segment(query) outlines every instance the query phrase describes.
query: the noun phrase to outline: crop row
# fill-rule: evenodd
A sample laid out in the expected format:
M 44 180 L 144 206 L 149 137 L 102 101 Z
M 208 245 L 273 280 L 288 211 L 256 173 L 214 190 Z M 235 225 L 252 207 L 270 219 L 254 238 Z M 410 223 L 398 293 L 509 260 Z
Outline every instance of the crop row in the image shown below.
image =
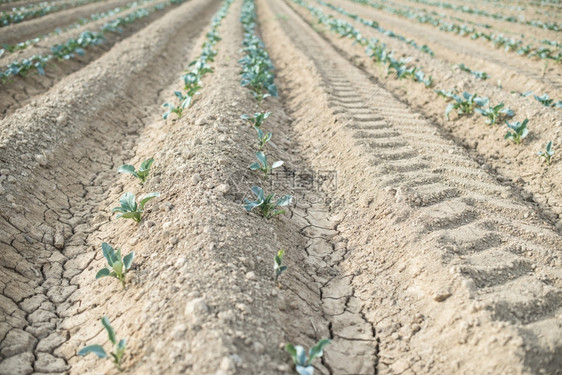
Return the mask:
M 250 89 L 253 96 L 260 106 L 266 97 L 277 96 L 277 88 L 274 82 L 274 69 L 264 44 L 255 33 L 257 15 L 256 17 L 254 0 L 244 0 L 240 19 L 244 30 L 243 51 L 246 55 L 238 61 L 242 65 L 241 78 L 241 85 Z M 258 139 L 256 155 L 257 161 L 249 166 L 250 170 L 258 172 L 266 182 L 271 176 L 274 169 L 279 168 L 283 165 L 284 161 L 276 161 L 270 164 L 264 150 L 269 141 L 272 137 L 272 133 L 263 131 L 266 119 L 270 116 L 271 112 L 259 112 L 251 116 L 243 114 L 241 118 L 247 120 L 257 132 Z M 246 198 L 244 207 L 247 212 L 256 211 L 267 220 L 285 213 L 284 207 L 290 205 L 293 199 L 292 195 L 285 195 L 276 199 L 276 193 L 266 193 L 261 186 L 252 186 L 251 191 L 254 196 L 254 201 Z M 313 375 L 314 371 L 312 361 L 323 356 L 324 347 L 330 343 L 331 339 L 321 339 L 307 351 L 300 345 L 286 344 L 285 349 L 290 355 L 294 363 L 296 372 L 300 375 Z M 274 279 L 277 283 L 280 276 L 288 267 L 283 264 L 284 250 L 279 250 L 274 257 Z
M 95 278 L 113 277 L 119 281 L 124 289 L 126 285 L 126 276 L 132 265 L 134 258 L 134 252 L 123 255 L 121 249 L 114 249 L 110 244 L 102 242 L 102 253 L 108 265 L 98 271 Z M 101 320 L 113 348 L 108 354 L 102 345 L 95 344 L 87 346 L 78 351 L 78 355 L 83 356 L 91 353 L 100 358 L 110 358 L 120 372 L 126 349 L 126 339 L 117 340 L 115 331 L 106 315 Z M 116 218 L 131 219 L 138 223 L 142 222 L 145 206 L 152 199 L 160 196 L 159 192 L 152 192 L 141 196 L 137 199 L 134 193 L 126 192 L 121 196 L 118 207 L 113 208 L 112 212 L 117 213 Z M 201 64 L 206 65 L 212 61 L 217 52 L 212 49 L 219 40 L 217 30 L 225 16 L 233 0 L 225 0 L 222 6 L 213 17 L 211 23 L 211 29 L 207 34 L 207 40 L 202 47 L 203 51 L 199 59 L 189 64 L 196 66 Z M 118 168 L 118 172 L 128 174 L 136 178 L 141 186 L 145 183 L 149 176 L 154 161 L 152 157 L 141 163 L 137 170 L 133 165 L 125 164 Z
M 40 17 L 55 12 L 66 9 L 80 6 L 91 3 L 99 2 L 105 0 L 78 0 L 73 2 L 57 4 L 43 3 L 42 2 L 38 8 L 22 8 L 14 9 L 9 12 L 0 12 L 0 28 L 12 24 L 19 23 L 25 20 Z
M 222 21 L 226 16 L 231 3 L 235 0 L 226 0 L 223 5 L 213 17 L 211 23 L 211 29 L 206 35 L 206 40 L 203 44 L 201 53 L 199 57 L 188 64 L 191 70 L 186 71 L 181 77 L 183 85 L 183 90 L 174 91 L 174 94 L 179 104 L 167 102 L 162 105 L 167 111 L 162 115 L 165 120 L 173 113 L 181 118 L 183 111 L 191 106 L 195 101 L 202 87 L 202 79 L 206 74 L 214 72 L 210 64 L 214 59 L 218 52 L 214 47 L 221 39 L 217 31 Z
M 244 57 L 239 61 L 242 66 L 241 81 L 241 85 L 249 87 L 253 95 L 260 103 L 265 98 L 269 96 L 278 96 L 277 88 L 274 82 L 274 77 L 273 72 L 274 68 L 263 42 L 255 33 L 256 23 L 255 5 L 253 0 L 244 0 L 243 7 L 240 21 L 243 25 L 244 33 L 243 47 Z
M 420 46 L 412 39 L 408 39 L 401 35 L 396 33 L 391 30 L 387 30 L 381 27 L 376 21 L 372 20 L 368 20 L 347 11 L 341 7 L 336 6 L 323 0 L 317 0 L 317 2 L 353 19 L 366 25 L 372 28 L 388 37 L 397 39 L 412 46 L 417 49 L 434 57 L 434 52 L 425 44 Z
M 425 44 L 421 46 L 417 44 L 412 40 L 408 40 L 402 36 L 394 34 L 391 30 L 385 30 L 380 27 L 376 21 L 362 18 L 354 14 L 347 11 L 341 7 L 337 7 L 333 5 L 322 0 L 317 0 L 317 2 L 353 19 L 386 35 L 392 37 L 394 37 L 406 43 L 423 52 L 434 56 L 433 51 Z M 487 73 L 479 71 L 472 70 L 463 64 L 456 66 L 462 71 L 472 74 L 476 78 L 480 80 L 485 80 L 489 77 Z M 432 82 L 430 80 L 426 86 L 430 86 Z
M 118 33 L 122 31 L 122 28 L 138 20 L 146 17 L 156 11 L 160 11 L 172 4 L 179 4 L 185 0 L 167 0 L 167 1 L 150 7 L 140 8 L 126 15 L 107 22 L 97 32 L 88 31 L 84 31 L 76 38 L 71 38 L 64 43 L 55 45 L 51 47 L 51 53 L 43 55 L 36 55 L 10 63 L 3 72 L 0 69 L 0 79 L 4 84 L 10 77 L 17 76 L 26 77 L 30 72 L 35 70 L 41 75 L 45 74 L 44 69 L 48 62 L 56 58 L 60 61 L 72 59 L 78 55 L 83 56 L 87 48 L 103 43 L 105 39 L 104 34 L 109 33 Z
M 444 97 L 449 103 L 445 110 L 445 115 L 448 121 L 450 114 L 454 109 L 458 116 L 469 115 L 475 111 L 486 118 L 486 123 L 490 125 L 496 124 L 503 120 L 508 128 L 505 138 L 510 139 L 519 145 L 529 132 L 527 118 L 522 121 L 508 122 L 507 119 L 516 116 L 510 108 L 506 108 L 503 102 L 493 105 L 490 99 L 466 92 L 461 94 L 455 91 L 435 90 L 437 94 Z M 367 45 L 366 53 L 375 63 L 384 62 L 388 63 L 388 70 L 396 69 L 396 78 L 410 77 L 418 81 L 414 73 L 422 71 L 417 68 L 403 68 L 406 70 L 399 70 L 393 67 L 395 59 L 389 60 L 387 53 L 373 48 L 377 40 L 368 40 L 352 25 L 342 20 L 335 19 L 331 16 L 327 16 L 319 9 L 308 4 L 303 0 L 292 0 L 292 2 L 306 8 L 320 23 L 330 26 L 330 30 L 340 35 L 348 38 L 361 45 Z M 548 156 L 547 164 L 550 165 L 551 158 L 554 154 L 553 141 L 547 143 L 546 151 L 539 151 L 538 155 L 542 157 Z M 535 98 L 546 106 L 559 106 L 546 95 L 541 97 L 535 96 Z M 469 70 L 472 74 L 476 73 L 463 65 L 459 69 Z M 486 73 L 476 72 L 478 76 Z M 377 44 L 382 49 L 383 45 Z M 408 72 L 413 71 L 413 76 Z M 431 83 L 424 86 L 430 87 Z
M 554 99 L 550 98 L 548 94 L 544 94 L 540 96 L 538 95 L 532 95 L 536 100 L 545 106 L 548 107 L 562 108 L 562 100 L 555 101 Z M 485 80 L 489 78 L 489 76 L 486 72 L 473 70 L 468 67 L 463 63 L 455 66 L 460 70 L 468 73 L 472 75 L 479 80 Z M 364 25 L 371 26 L 371 23 L 376 23 L 376 21 L 369 20 L 358 17 L 352 14 L 341 8 L 339 8 L 341 13 L 350 17 L 364 24 Z M 534 94 L 531 91 L 520 94 L 524 97 Z M 321 3 L 325 2 L 322 0 L 316 0 Z M 357 33 L 360 34 L 358 30 Z
M 513 23 L 519 23 L 535 27 L 556 31 L 560 31 L 560 25 L 556 22 L 545 22 L 538 20 L 525 20 L 523 15 L 516 16 L 510 15 L 508 16 L 497 12 L 495 13 L 490 12 L 476 8 L 472 8 L 466 5 L 459 5 L 447 3 L 442 1 L 422 0 L 408 0 L 408 1 L 431 6 L 458 11 L 464 13 L 477 15 Z
M 325 14 L 320 8 L 311 5 L 302 0 L 291 0 L 296 4 L 305 8 L 316 18 L 319 23 L 325 25 L 333 32 L 341 36 L 352 40 L 356 43 L 366 47 L 366 54 L 376 62 L 386 65 L 388 74 L 393 74 L 399 79 L 408 78 L 414 81 L 423 83 L 427 87 L 431 87 L 433 83 L 432 76 L 426 76 L 421 67 L 409 65 L 411 57 L 396 59 L 394 56 L 394 51 L 388 49 L 385 44 L 374 38 L 369 39 L 363 36 L 360 31 L 348 22 Z
M 30 46 L 35 44 L 46 38 L 63 33 L 64 32 L 81 27 L 89 23 L 111 17 L 127 10 L 154 2 L 155 0 L 143 0 L 139 1 L 134 1 L 125 5 L 125 6 L 116 8 L 105 12 L 101 12 L 90 15 L 90 17 L 81 19 L 77 22 L 63 28 L 58 28 L 52 32 L 47 34 L 41 35 L 13 45 L 6 44 L 2 44 L 2 49 L 0 49 L 0 57 L 6 52 L 11 53 L 25 49 Z
M 381 3 L 370 0 L 351 0 L 351 1 L 368 6 L 415 21 L 419 23 L 432 25 L 442 31 L 454 33 L 461 36 L 469 37 L 473 40 L 483 39 L 489 41 L 495 48 L 502 48 L 506 51 L 513 51 L 519 54 L 530 58 L 535 57 L 542 59 L 550 59 L 558 62 L 562 61 L 562 52 L 558 52 L 546 47 L 536 47 L 529 44 L 525 44 L 522 40 L 511 38 L 506 38 L 501 34 L 497 34 L 493 32 L 484 32 L 478 31 L 473 27 L 445 21 L 439 18 L 429 15 L 426 11 L 414 10 L 407 7 L 407 9 L 399 9 L 386 5 L 386 3 Z

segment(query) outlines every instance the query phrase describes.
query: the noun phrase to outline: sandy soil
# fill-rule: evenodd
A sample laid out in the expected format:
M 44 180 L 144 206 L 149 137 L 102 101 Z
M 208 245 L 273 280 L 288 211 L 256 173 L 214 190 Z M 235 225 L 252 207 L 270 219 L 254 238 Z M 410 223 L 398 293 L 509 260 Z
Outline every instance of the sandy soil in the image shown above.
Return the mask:
M 322 338 L 332 339 L 321 360 L 314 362 L 315 374 L 558 374 L 562 365 L 562 165 L 556 157 L 550 168 L 539 163 L 535 153 L 549 138 L 562 145 L 560 111 L 511 94 L 509 90 L 544 90 L 560 98 L 560 65 L 551 66 L 543 78 L 536 64 L 492 55 L 490 50 L 459 37 L 434 34 L 416 25 L 402 29 L 400 21 L 344 0 L 332 0 L 350 11 L 357 11 L 430 45 L 434 58 L 347 19 L 365 35 L 380 38 L 399 55 L 410 55 L 434 77 L 437 88 L 461 87 L 506 103 L 518 113 L 517 119 L 530 117 L 531 135 L 518 147 L 503 140 L 504 126 L 488 127 L 479 115 L 444 120 L 445 101 L 418 83 L 395 80 L 365 58 L 363 49 L 315 24 L 307 11 L 288 0 L 257 0 L 258 30 L 273 61 L 280 95 L 259 105 L 240 83 L 243 31 L 239 20 L 242 0 L 235 0 L 220 27 L 213 73 L 204 77 L 200 98 L 181 118 L 162 119 L 162 102 L 172 101 L 188 63 L 199 56 L 212 18 L 222 1 L 191 0 L 150 17 L 81 59 L 55 64 L 45 78 L 34 75 L 0 86 L 3 109 L 0 138 L 0 374 L 118 374 L 109 360 L 76 356 L 79 349 L 92 343 L 110 347 L 99 319 L 108 316 L 119 338 L 128 339 L 123 374 L 295 374 L 294 367 L 282 344 L 289 342 L 309 347 Z M 294 178 L 265 181 L 247 168 L 255 161 L 256 133 L 239 115 L 272 111 L 264 127 L 274 135 L 266 151 L 270 160 L 283 160 L 282 174 Z M 244 210 L 241 203 L 255 184 L 295 198 L 287 214 L 268 220 Z M 102 241 L 136 254 L 126 289 L 113 279 L 94 280 L 103 265 Z M 116 218 L 111 211 L 124 191 L 139 195 L 157 190 L 162 196 L 149 202 L 141 224 Z M 142 187 L 130 176 L 115 172 L 122 163 L 138 164 L 150 156 L 156 159 L 148 181 Z M 481 82 L 450 67 L 465 59 L 494 78 Z M 276 283 L 273 277 L 273 256 L 283 248 L 288 269 Z

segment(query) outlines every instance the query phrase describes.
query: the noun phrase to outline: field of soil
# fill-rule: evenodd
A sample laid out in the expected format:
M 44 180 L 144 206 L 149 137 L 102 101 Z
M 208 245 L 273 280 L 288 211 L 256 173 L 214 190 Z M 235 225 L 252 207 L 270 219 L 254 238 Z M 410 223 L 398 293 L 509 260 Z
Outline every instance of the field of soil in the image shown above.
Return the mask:
M 0 1 L 0 79 L 0 375 L 57 374 L 289 374 L 312 375 L 423 374 L 562 374 L 562 7 L 553 0 L 462 1 L 458 0 L 103 0 Z M 115 277 L 95 277 L 109 264 L 102 243 L 135 255 L 122 283 Z M 147 202 L 139 222 L 121 217 L 113 210 L 128 191 L 138 197 L 155 191 L 160 195 Z M 291 200 L 280 214 L 267 218 L 264 204 L 247 207 L 257 187 Z M 331 340 L 316 357 L 298 367 L 286 347 L 289 343 L 309 349 L 323 339 Z M 145 182 L 118 170 L 124 163 L 138 167 L 148 158 L 154 159 Z M 482 113 L 501 103 L 514 113 L 488 125 Z M 122 348 L 101 321 L 108 318 L 117 340 L 127 340 L 119 367 L 112 362 Z M 468 35 L 444 24 L 469 26 L 489 37 Z M 275 167 L 255 171 L 261 150 Z M 101 345 L 108 357 L 94 353 L 79 352 L 88 345 Z M 282 249 L 284 272 L 274 268 L 275 257 Z M 259 114 L 271 113 L 254 129 L 252 119 Z M 259 147 L 258 130 L 272 136 Z M 463 93 L 478 95 L 474 103 L 463 100 Z M 425 22 L 428 16 L 440 21 L 441 27 Z M 518 127 L 527 120 L 526 132 L 507 127 Z M 445 108 L 457 102 L 448 119 Z

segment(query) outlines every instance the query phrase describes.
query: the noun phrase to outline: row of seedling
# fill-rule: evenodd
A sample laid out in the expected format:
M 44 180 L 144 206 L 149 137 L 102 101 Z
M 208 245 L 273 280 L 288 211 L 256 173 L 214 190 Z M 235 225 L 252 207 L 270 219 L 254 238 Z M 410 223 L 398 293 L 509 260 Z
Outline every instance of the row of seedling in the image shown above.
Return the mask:
M 410 65 L 411 57 L 396 59 L 394 56 L 394 52 L 388 49 L 385 44 L 374 38 L 369 39 L 363 36 L 360 31 L 348 22 L 343 20 L 334 18 L 331 16 L 327 15 L 318 8 L 310 5 L 303 0 L 291 0 L 296 4 L 305 8 L 316 18 L 318 22 L 325 25 L 333 32 L 341 36 L 352 40 L 356 43 L 366 47 L 366 53 L 374 62 L 386 65 L 388 74 L 393 74 L 399 79 L 407 78 L 417 82 L 421 82 L 427 87 L 431 87 L 433 83 L 432 77 L 425 74 L 420 66 Z
M 251 0 L 244 0 L 240 20 L 244 30 L 243 49 L 244 57 L 238 61 L 242 65 L 241 80 L 241 85 L 249 88 L 259 104 L 266 98 L 270 96 L 278 96 L 277 88 L 274 82 L 273 65 L 262 41 L 255 32 L 256 22 L 255 3 Z
M 179 4 L 185 0 L 167 0 L 167 1 L 150 7 L 140 8 L 124 16 L 117 18 L 106 23 L 96 32 L 84 31 L 76 38 L 71 38 L 64 43 L 53 45 L 50 53 L 42 55 L 36 55 L 23 59 L 11 62 L 4 70 L 0 70 L 0 80 L 4 83 L 11 77 L 17 76 L 26 77 L 30 72 L 35 70 L 41 75 L 45 74 L 44 70 L 46 65 L 53 59 L 58 59 L 59 61 L 73 59 L 77 54 L 81 56 L 85 54 L 87 48 L 98 45 L 104 42 L 104 33 L 120 33 L 123 27 L 127 26 L 140 19 L 147 17 L 155 11 L 159 11 L 172 4 Z
M 516 114 L 502 102 L 492 106 L 489 98 L 478 96 L 476 93 L 472 94 L 465 92 L 459 94 L 453 91 L 435 90 L 437 94 L 444 97 L 450 102 L 446 108 L 445 113 L 447 119 L 449 120 L 450 113 L 455 109 L 458 116 L 463 116 L 476 112 L 487 118 L 485 123 L 491 125 L 504 121 L 508 129 L 505 135 L 505 139 L 508 139 L 519 145 L 529 133 L 528 124 L 530 120 L 516 121 L 510 122 L 506 120 L 512 117 Z M 553 142 L 549 140 L 544 151 L 542 150 L 537 153 L 549 166 L 554 155 Z
M 453 22 L 448 22 L 432 15 L 425 11 L 404 7 L 407 9 L 400 9 L 389 6 L 385 3 L 381 3 L 370 0 L 350 0 L 365 5 L 418 22 L 419 23 L 432 25 L 442 31 L 454 33 L 461 36 L 469 37 L 473 40 L 482 39 L 489 41 L 497 48 L 502 48 L 506 51 L 513 51 L 523 56 L 532 57 L 537 57 L 540 59 L 550 59 L 558 62 L 562 60 L 562 53 L 547 47 L 536 47 L 529 44 L 525 44 L 522 40 L 506 37 L 501 34 L 497 34 L 491 31 L 487 32 L 478 31 L 473 27 L 465 25 L 460 25 Z
M 174 91 L 174 94 L 177 100 L 174 102 L 167 102 L 162 105 L 166 110 L 162 117 L 166 119 L 172 114 L 176 114 L 180 119 L 184 110 L 188 108 L 194 103 L 202 88 L 202 80 L 205 75 L 213 72 L 211 65 L 218 52 L 215 48 L 217 44 L 221 39 L 218 33 L 218 29 L 222 21 L 226 16 L 229 8 L 233 0 L 226 0 L 219 10 L 212 18 L 210 31 L 206 35 L 206 39 L 202 46 L 202 51 L 199 57 L 188 64 L 189 67 L 181 77 L 183 89 Z
M 25 7 L 15 8 L 10 11 L 4 11 L 0 12 L 0 27 L 7 26 L 11 24 L 19 23 L 25 20 L 44 16 L 51 13 L 70 8 L 76 7 L 87 4 L 103 1 L 104 0 L 79 0 L 72 2 L 65 2 L 52 4 L 48 3 L 42 3 L 37 7 L 33 7 L 29 8 Z
M 239 61 L 243 67 L 241 74 L 242 78 L 241 85 L 250 89 L 252 94 L 260 105 L 266 96 L 277 96 L 277 89 L 274 83 L 273 67 L 268 54 L 262 41 L 255 35 L 256 17 L 254 0 L 244 0 L 240 19 L 244 29 L 244 52 L 246 56 Z M 265 123 L 271 112 L 259 112 L 252 115 L 244 115 L 240 117 L 250 123 L 257 133 L 256 152 L 256 161 L 250 165 L 249 169 L 258 173 L 265 182 L 270 178 L 274 170 L 282 166 L 284 161 L 276 161 L 270 164 L 266 155 L 265 149 L 273 134 L 265 130 Z M 275 193 L 266 193 L 262 187 L 254 186 L 250 189 L 254 196 L 254 200 L 246 198 L 244 207 L 247 212 L 256 211 L 265 218 L 269 219 L 285 213 L 285 207 L 290 205 L 293 199 L 292 195 L 284 195 L 277 199 Z M 313 360 L 323 356 L 324 347 L 330 343 L 331 339 L 321 339 L 306 352 L 305 347 L 298 345 L 286 344 L 285 349 L 290 355 L 294 363 L 296 372 L 301 375 L 314 375 Z M 279 282 L 279 278 L 283 272 L 287 270 L 287 266 L 283 264 L 284 250 L 279 250 L 274 257 L 273 268 L 275 282 Z
M 534 95 L 532 91 L 528 91 L 524 93 L 520 93 L 520 96 L 525 97 L 532 95 L 535 100 L 539 102 L 544 106 L 547 107 L 551 107 L 562 108 L 562 100 L 555 101 L 554 99 L 550 98 L 550 96 L 546 93 L 540 96 L 535 94 Z M 512 93 L 516 93 L 514 92 L 512 91 Z
M 392 53 L 388 53 L 384 44 L 380 44 L 377 40 L 371 40 L 367 42 L 360 32 L 347 22 L 327 16 L 320 10 L 307 4 L 302 0 L 292 0 L 293 2 L 306 8 L 317 18 L 320 23 L 328 25 L 330 29 L 343 37 L 347 37 L 362 45 L 367 44 L 367 54 L 377 62 L 382 62 L 388 64 L 388 72 L 394 70 L 397 78 L 409 77 L 416 81 L 424 82 L 426 87 L 430 87 L 432 83 L 431 76 L 426 80 L 420 68 L 406 66 L 410 59 L 403 59 L 397 60 L 392 57 Z M 451 111 L 456 110 L 459 116 L 469 114 L 474 110 L 487 118 L 486 123 L 494 124 L 503 119 L 508 127 L 505 137 L 518 144 L 528 135 L 528 118 L 521 122 L 508 122 L 507 118 L 514 117 L 514 112 L 502 103 L 491 105 L 489 99 L 468 93 L 459 94 L 455 92 L 440 90 L 435 90 L 438 94 L 451 101 L 444 112 L 448 120 Z M 553 155 L 552 142 L 549 142 L 545 151 L 538 152 L 549 164 Z M 472 71 L 463 64 L 458 67 L 473 74 L 476 78 L 485 79 L 489 76 L 484 72 Z
M 102 253 L 107 263 L 107 266 L 98 271 L 95 277 L 97 279 L 108 277 L 112 277 L 118 280 L 125 289 L 126 284 L 126 277 L 129 270 L 131 269 L 134 258 L 134 251 L 123 256 L 121 248 L 115 249 L 109 244 L 103 241 L 102 246 Z M 101 320 L 103 326 L 106 330 L 113 349 L 109 354 L 105 350 L 102 345 L 95 344 L 87 346 L 78 351 L 78 355 L 83 356 L 92 353 L 98 356 L 98 358 L 110 358 L 120 372 L 126 348 L 126 339 L 117 340 L 115 332 L 109 321 L 108 317 L 104 316 Z M 153 192 L 140 196 L 137 201 L 135 194 L 130 192 L 126 192 L 120 198 L 118 207 L 113 208 L 113 213 L 117 213 L 117 218 L 131 219 L 140 224 L 145 210 L 145 205 L 152 199 L 161 195 L 157 192 Z M 145 183 L 149 175 L 154 159 L 150 158 L 142 162 L 138 170 L 132 165 L 125 164 L 118 168 L 118 172 L 130 174 L 136 178 L 142 186 Z
M 134 1 L 125 5 L 125 6 L 116 8 L 105 12 L 99 12 L 91 15 L 87 18 L 82 18 L 77 22 L 63 28 L 58 28 L 47 34 L 43 34 L 15 44 L 9 44 L 3 43 L 0 52 L 0 58 L 5 52 L 12 53 L 23 50 L 38 43 L 44 39 L 55 35 L 59 35 L 64 32 L 81 27 L 89 23 L 112 17 L 113 16 L 133 8 L 145 5 L 153 2 L 157 0 L 143 0 L 141 1 Z
M 338 12 L 339 13 L 351 18 L 365 25 L 374 29 L 380 33 L 388 37 L 397 39 L 400 41 L 410 45 L 419 50 L 430 55 L 430 56 L 434 56 L 434 52 L 425 44 L 421 46 L 412 39 L 409 39 L 401 35 L 394 32 L 394 31 L 382 28 L 379 23 L 373 20 L 369 20 L 347 11 L 341 7 L 336 6 L 323 0 L 316 0 L 320 4 Z
M 421 0 L 407 0 L 409 1 L 431 6 L 458 11 L 469 14 L 487 17 L 508 22 L 517 23 L 554 31 L 560 31 L 560 25 L 556 22 L 546 22 L 539 20 L 527 20 L 522 16 L 505 15 L 497 12 L 493 13 L 488 11 L 476 8 L 472 8 L 463 4 L 463 5 L 452 4 L 441 1 Z
M 134 257 L 134 251 L 123 256 L 121 249 L 114 249 L 110 244 L 102 242 L 102 253 L 108 265 L 97 272 L 96 279 L 107 277 L 112 277 L 116 279 L 125 287 L 127 273 L 131 268 Z M 110 358 L 120 372 L 125 353 L 126 345 L 126 339 L 117 340 L 115 332 L 109 321 L 108 317 L 104 316 L 101 320 L 103 326 L 107 332 L 109 340 L 112 345 L 112 351 L 108 354 L 101 345 L 90 345 L 81 349 L 77 354 L 83 356 L 92 353 L 101 358 Z M 116 218 L 130 219 L 139 224 L 142 220 L 146 204 L 152 199 L 161 195 L 157 192 L 152 192 L 141 196 L 137 199 L 134 193 L 126 192 L 120 198 L 118 207 L 113 208 L 112 212 L 117 213 Z M 205 43 L 203 47 L 203 53 L 216 55 L 216 51 L 211 49 L 219 39 L 216 33 L 222 19 L 226 16 L 226 12 L 233 0 L 225 0 L 223 5 L 212 19 L 212 25 L 207 41 L 212 40 L 216 42 L 209 44 Z M 149 176 L 154 159 L 150 158 L 142 162 L 137 170 L 133 165 L 126 164 L 119 167 L 118 172 L 129 174 L 137 179 L 142 187 Z

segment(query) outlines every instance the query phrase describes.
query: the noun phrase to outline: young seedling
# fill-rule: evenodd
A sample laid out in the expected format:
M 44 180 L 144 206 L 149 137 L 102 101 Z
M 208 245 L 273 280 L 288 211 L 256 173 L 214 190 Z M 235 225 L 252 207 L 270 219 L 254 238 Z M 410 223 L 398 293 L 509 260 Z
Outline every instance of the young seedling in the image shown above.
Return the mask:
M 517 144 L 519 144 L 523 138 L 527 136 L 529 131 L 527 127 L 528 119 L 526 119 L 522 122 L 516 122 L 510 123 L 506 121 L 508 128 L 514 132 L 508 131 L 504 138 L 513 140 Z
M 550 167 L 551 163 L 551 159 L 554 155 L 554 151 L 552 147 L 553 143 L 552 141 L 549 141 L 546 147 L 546 151 L 542 151 L 542 150 L 537 153 L 540 157 L 544 158 L 548 166 L 549 165 Z
M 266 218 L 269 219 L 275 216 L 286 213 L 287 212 L 279 207 L 288 206 L 291 202 L 293 197 L 290 195 L 286 195 L 274 201 L 275 193 L 273 193 L 266 195 L 263 189 L 257 186 L 253 186 L 251 189 L 252 193 L 256 196 L 256 200 L 254 201 L 247 199 L 244 200 L 246 204 L 244 207 L 248 213 L 254 209 L 254 208 L 258 208 L 261 215 Z
M 278 161 L 274 162 L 270 167 L 268 164 L 266 155 L 261 151 L 257 151 L 256 154 L 258 160 L 259 161 L 254 163 L 248 167 L 252 170 L 259 170 L 263 172 L 264 173 L 264 177 L 267 179 L 270 174 L 271 174 L 272 170 L 279 167 L 283 165 L 283 161 Z
M 259 113 L 254 113 L 253 118 L 248 115 L 245 114 L 241 115 L 241 119 L 247 120 L 251 122 L 253 127 L 261 128 L 261 127 L 265 121 L 271 114 L 271 112 L 263 112 Z
M 287 270 L 287 266 L 283 265 L 282 265 L 284 254 L 284 250 L 279 250 L 277 254 L 274 259 L 274 265 L 275 281 L 277 282 L 279 277 L 283 272 Z
M 323 356 L 323 351 L 325 346 L 329 344 L 332 341 L 329 339 L 321 339 L 317 344 L 310 348 L 307 356 L 305 349 L 299 345 L 295 346 L 290 343 L 286 345 L 285 349 L 291 356 L 295 365 L 296 370 L 299 375 L 314 375 L 314 368 L 311 364 L 315 358 L 319 358 Z
M 534 95 L 534 98 L 542 104 L 547 107 L 555 106 L 553 104 L 554 100 L 550 98 L 548 94 L 543 94 L 542 96 Z
M 134 256 L 134 252 L 130 252 L 130 253 L 123 257 L 121 253 L 121 249 L 114 250 L 108 243 L 104 242 L 102 244 L 102 251 L 104 256 L 107 261 L 109 268 L 104 268 L 99 271 L 96 275 L 96 279 L 109 276 L 117 278 L 121 282 L 123 287 L 125 287 L 125 276 L 127 272 L 131 267 L 133 260 Z
M 489 100 L 485 97 L 486 101 L 481 101 L 479 104 L 481 107 L 488 106 L 488 108 L 476 108 L 475 111 L 488 118 L 485 123 L 491 125 L 496 124 L 499 119 L 503 117 L 514 117 L 514 112 L 509 108 L 504 108 L 504 104 L 503 102 L 493 107 L 488 105 Z
M 130 218 L 137 222 L 140 222 L 143 214 L 144 207 L 148 201 L 156 197 L 160 197 L 160 193 L 156 192 L 149 193 L 140 197 L 137 205 L 135 194 L 128 192 L 121 196 L 120 201 L 119 200 L 121 206 L 113 208 L 112 212 L 119 212 L 116 218 Z
M 122 339 L 117 342 L 114 329 L 110 324 L 108 317 L 104 316 L 101 320 L 102 324 L 108 333 L 109 339 L 113 345 L 113 352 L 109 353 L 111 356 L 115 365 L 120 372 L 121 370 L 121 365 L 125 351 L 126 345 L 126 340 Z M 96 354 L 100 358 L 104 358 L 109 357 L 101 345 L 91 345 L 83 348 L 78 352 L 78 355 L 83 356 L 92 353 Z
M 452 95 L 454 102 L 448 105 L 445 112 L 447 120 L 450 120 L 449 115 L 452 110 L 456 109 L 459 116 L 466 114 L 472 113 L 474 104 L 474 100 L 477 96 L 477 94 L 471 94 L 467 92 L 462 93 L 462 97 L 455 94 Z
M 167 119 L 171 113 L 175 113 L 180 119 L 183 113 L 183 110 L 189 107 L 192 101 L 193 97 L 188 95 L 184 95 L 181 91 L 173 91 L 180 101 L 179 107 L 172 103 L 167 102 L 163 104 L 163 107 L 168 109 L 163 115 L 163 119 Z
M 128 173 L 139 179 L 140 183 L 143 184 L 148 176 L 151 166 L 154 161 L 153 157 L 143 161 L 140 166 L 138 172 L 133 165 L 125 164 L 118 168 L 118 172 L 123 173 Z
M 272 134 L 271 132 L 267 133 L 264 133 L 260 128 L 256 127 L 253 127 L 256 129 L 258 137 L 258 142 L 259 150 L 262 151 L 265 146 L 272 136 Z

